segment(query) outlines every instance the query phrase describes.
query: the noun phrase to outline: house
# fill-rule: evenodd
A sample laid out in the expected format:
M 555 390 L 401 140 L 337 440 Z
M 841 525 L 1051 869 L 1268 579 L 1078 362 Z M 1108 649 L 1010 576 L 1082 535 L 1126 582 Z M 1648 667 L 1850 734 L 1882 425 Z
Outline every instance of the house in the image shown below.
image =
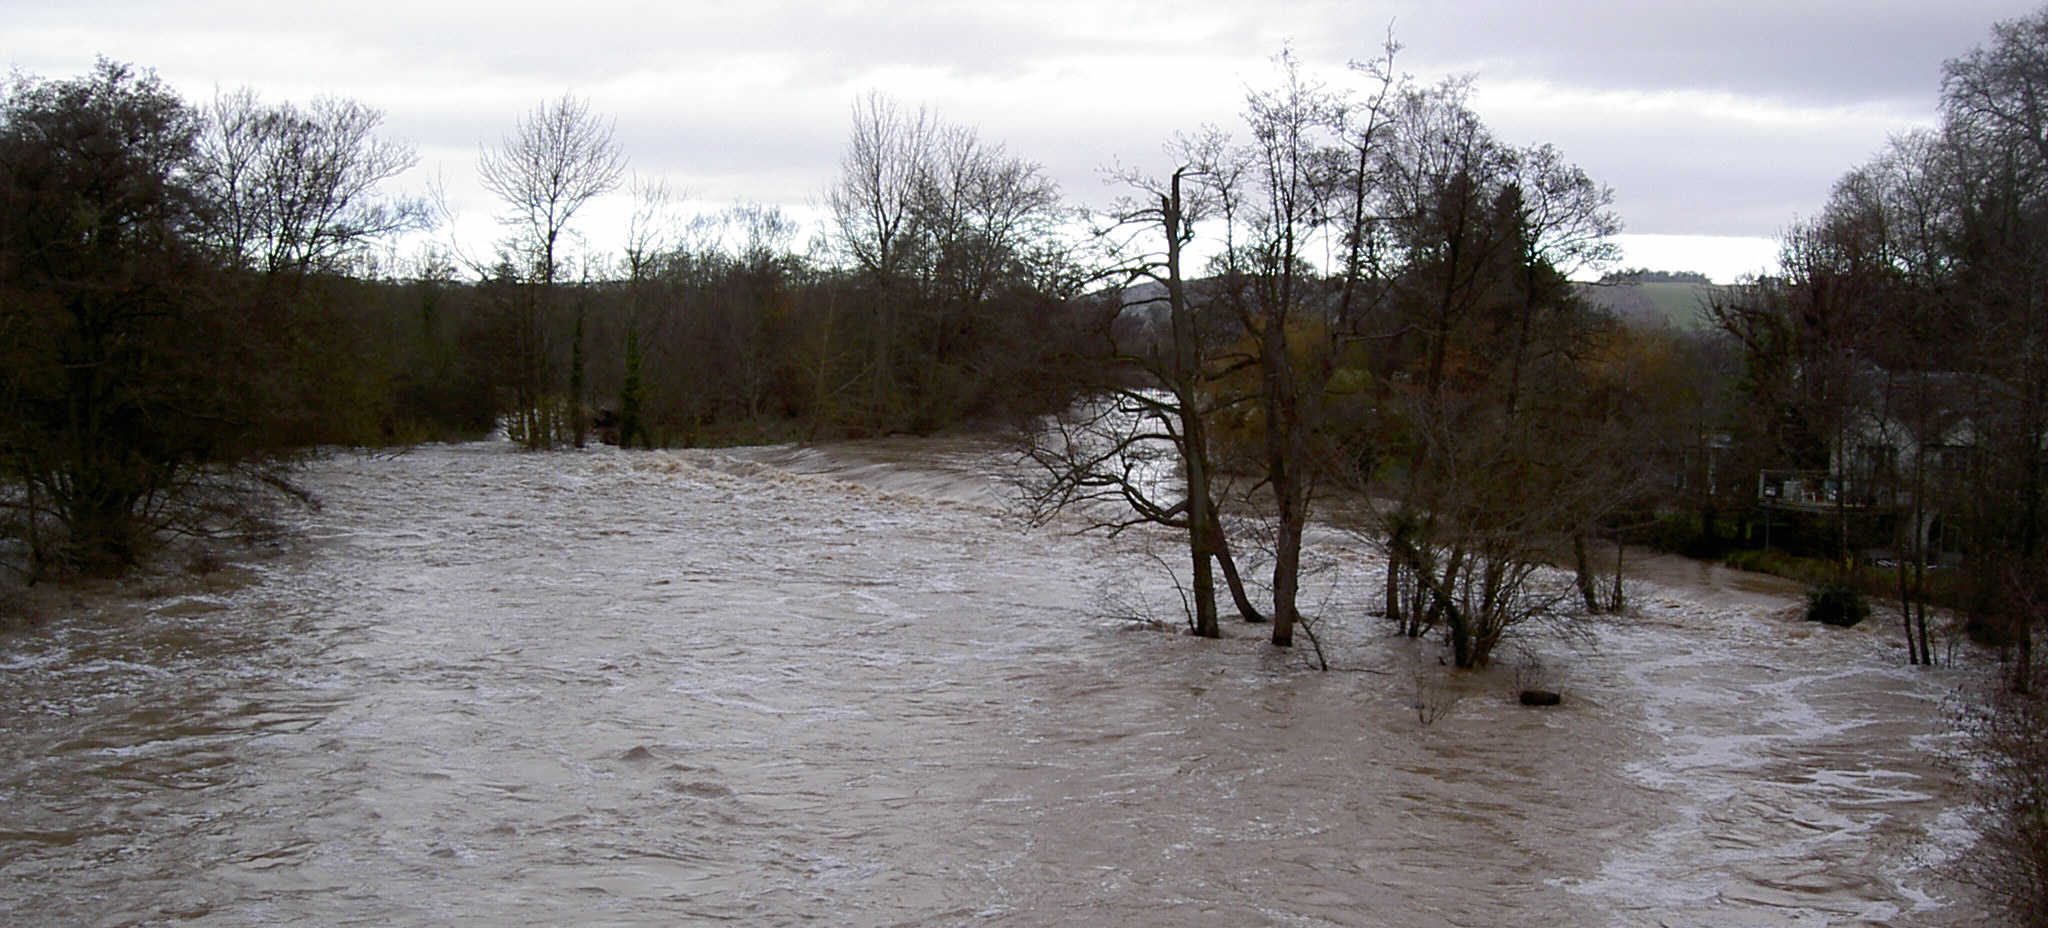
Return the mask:
M 1959 372 L 1893 372 L 1872 368 L 1861 373 L 1858 395 L 1867 398 L 1846 417 L 1831 448 L 1828 470 L 1761 470 L 1757 478 L 1756 503 L 1762 510 L 1815 515 L 1882 516 L 1888 537 L 1868 539 L 1893 552 L 1926 552 L 1926 556 L 1956 554 L 1958 546 L 1947 517 L 1971 479 L 1995 419 L 1989 413 L 2010 391 L 1989 377 Z

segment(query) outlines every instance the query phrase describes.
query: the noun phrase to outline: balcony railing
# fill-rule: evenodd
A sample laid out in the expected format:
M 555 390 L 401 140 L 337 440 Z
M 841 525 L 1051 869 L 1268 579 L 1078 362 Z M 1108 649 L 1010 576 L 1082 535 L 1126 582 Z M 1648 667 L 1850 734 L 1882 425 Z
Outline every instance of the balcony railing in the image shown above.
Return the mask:
M 1849 490 L 1846 480 L 1825 471 L 1782 471 L 1764 470 L 1759 473 L 1757 500 L 1762 507 L 1809 511 L 1825 511 L 1872 508 L 1876 502 L 1871 489 L 1854 485 Z

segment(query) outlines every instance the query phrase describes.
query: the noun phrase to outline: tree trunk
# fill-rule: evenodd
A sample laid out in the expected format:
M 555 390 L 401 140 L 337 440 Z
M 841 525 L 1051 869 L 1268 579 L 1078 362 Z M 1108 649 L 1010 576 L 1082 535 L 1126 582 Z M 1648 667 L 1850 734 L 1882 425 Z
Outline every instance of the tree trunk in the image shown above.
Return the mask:
M 1413 542 L 1405 539 L 1402 545 L 1402 552 L 1412 574 L 1433 600 L 1435 610 L 1445 619 L 1448 629 L 1448 639 L 1454 650 L 1455 666 L 1464 669 L 1473 666 L 1472 633 L 1468 620 L 1450 586 L 1451 581 L 1459 572 L 1462 555 L 1457 549 L 1450 557 L 1445 575 L 1441 576 L 1427 564 Z
M 1295 387 L 1286 336 L 1286 315 L 1272 310 L 1260 335 L 1260 354 L 1263 370 L 1266 444 L 1268 452 L 1267 473 L 1276 502 L 1276 549 L 1273 570 L 1273 606 L 1271 644 L 1287 647 L 1293 644 L 1302 537 L 1306 515 L 1302 469 L 1305 464 L 1297 415 Z
M 1582 597 L 1586 611 L 1593 614 L 1601 611 L 1595 588 L 1595 580 L 1584 533 L 1576 532 L 1572 536 L 1572 540 L 1576 574 L 1575 582 Z
M 1402 626 L 1403 620 L 1399 576 L 1401 569 L 1393 557 L 1386 563 L 1384 591 L 1384 616 Z
M 641 371 L 642 364 L 639 343 L 637 314 L 630 308 L 625 345 L 623 379 L 619 399 L 618 428 L 618 443 L 624 449 L 635 447 L 638 440 L 643 448 L 649 444 L 643 433 L 641 406 L 644 390 Z
M 587 417 L 584 413 L 584 388 L 585 384 L 584 357 L 585 310 L 580 296 L 574 319 L 571 350 L 571 370 L 569 376 L 568 414 L 571 418 L 572 438 L 576 448 L 582 449 L 586 446 L 587 434 Z
M 1193 571 L 1193 595 L 1196 601 L 1196 634 L 1213 639 L 1220 636 L 1212 564 L 1215 539 L 1222 541 L 1222 532 L 1214 523 L 1216 512 L 1210 501 L 1208 457 L 1202 444 L 1206 439 L 1198 399 L 1186 380 L 1178 385 L 1182 438 L 1182 452 L 1186 484 L 1187 540 Z M 1187 334 L 1188 325 L 1178 325 L 1178 342 L 1189 340 L 1194 346 L 1194 337 Z
M 1192 589 L 1195 611 L 1195 634 L 1201 637 L 1212 638 L 1220 637 L 1211 559 L 1204 540 L 1193 525 L 1189 542 L 1189 550 L 1193 574 Z
M 1293 632 L 1296 619 L 1296 597 L 1298 586 L 1303 519 L 1301 512 L 1286 504 L 1279 518 L 1273 594 L 1274 611 L 1271 639 L 1273 645 L 1287 647 L 1293 644 Z
M 2034 685 L 2032 632 L 2030 616 L 2025 610 L 2018 609 L 2013 612 L 2014 631 L 2012 636 L 2015 646 L 2011 687 L 2014 692 L 2028 695 Z
M 1448 628 L 1448 639 L 1454 649 L 1455 667 L 1463 669 L 1473 668 L 1475 659 L 1473 619 L 1453 595 L 1452 583 L 1461 576 L 1464 568 L 1465 552 L 1457 545 L 1450 554 L 1444 575 L 1435 582 L 1433 587 L 1439 610 Z
M 1920 664 L 1912 618 L 1913 600 L 1907 551 L 1904 556 L 1897 559 L 1897 567 L 1900 608 L 1906 647 L 1911 665 Z
M 1246 592 L 1221 524 L 1214 508 L 1211 524 L 1213 534 L 1212 551 L 1227 582 L 1229 592 L 1244 621 L 1251 623 L 1261 623 L 1269 621 L 1251 601 Z
M 1211 499 L 1208 436 L 1196 384 L 1204 367 L 1197 343 L 1196 325 L 1183 288 L 1181 272 L 1181 252 L 1184 221 L 1181 209 L 1180 171 L 1172 176 L 1170 194 L 1161 198 L 1162 218 L 1167 246 L 1168 282 L 1174 356 L 1171 372 L 1178 408 L 1181 456 L 1186 483 L 1188 542 L 1193 572 L 1193 594 L 1196 599 L 1197 635 L 1216 639 L 1220 635 L 1212 570 L 1212 555 L 1225 553 L 1223 531 L 1215 524 L 1217 513 Z M 1229 584 L 1239 599 L 1237 578 L 1227 567 Z
M 1915 452 L 1912 475 L 1910 536 L 1907 540 L 1905 556 L 1898 558 L 1898 581 L 1902 607 L 1905 637 L 1910 660 L 1913 665 L 1926 665 L 1931 663 L 1927 636 L 1924 632 L 1924 601 L 1927 595 L 1925 566 L 1928 556 L 1924 511 L 1924 456 L 1920 446 Z
M 1609 605 L 1609 612 L 1621 612 L 1625 607 L 1625 597 L 1623 589 L 1623 571 L 1625 555 L 1625 544 L 1621 530 L 1615 541 L 1615 569 L 1613 575 L 1612 595 Z

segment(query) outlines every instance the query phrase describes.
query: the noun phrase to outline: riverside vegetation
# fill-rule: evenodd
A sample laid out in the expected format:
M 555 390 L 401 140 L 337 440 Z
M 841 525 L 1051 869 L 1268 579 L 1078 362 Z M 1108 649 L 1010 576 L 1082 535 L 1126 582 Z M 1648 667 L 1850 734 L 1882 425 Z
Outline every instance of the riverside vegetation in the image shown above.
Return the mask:
M 346 99 L 271 104 L 244 90 L 193 106 L 145 71 L 111 61 L 68 81 L 17 77 L 0 106 L 0 552 L 18 581 L 128 571 L 170 536 L 251 535 L 310 448 L 390 446 L 504 430 L 533 451 L 585 444 L 594 433 L 631 447 L 758 443 L 1013 427 L 1038 474 L 1028 491 L 1040 516 L 1084 505 L 1108 528 L 1159 522 L 1185 541 L 1192 631 L 1220 635 L 1214 571 L 1277 647 L 1316 639 L 1317 616 L 1300 602 L 1304 536 L 1316 516 L 1388 562 L 1379 609 L 1394 634 L 1442 641 L 1455 671 L 1485 667 L 1521 627 L 1624 606 L 1597 554 L 1678 516 L 1695 519 L 1707 544 L 1756 504 L 1770 470 L 1826 474 L 1835 503 L 1782 540 L 1853 573 L 1860 554 L 1885 549 L 1909 662 L 1932 663 L 1939 588 L 1973 637 L 2000 648 L 2008 693 L 2042 693 L 2045 573 L 2046 166 L 2044 15 L 1996 25 L 1988 44 L 1944 64 L 1937 129 L 1903 134 L 1837 184 L 1823 213 L 1788 230 L 1780 276 L 1713 290 L 1694 328 L 1628 321 L 1598 308 L 1575 278 L 1614 262 L 1612 192 L 1551 147 L 1499 140 L 1468 106 L 1469 81 L 1420 82 L 1396 70 L 1396 43 L 1331 74 L 1281 54 L 1274 84 L 1248 92 L 1244 139 L 1214 128 L 1167 141 L 1163 167 L 1119 172 L 1130 197 L 1103 215 L 1081 216 L 1034 162 L 937 115 L 875 94 L 855 101 L 848 145 L 826 199 L 833 219 L 808 251 L 794 221 L 761 204 L 685 218 L 663 185 L 630 181 L 609 123 L 574 96 L 542 103 L 482 157 L 479 171 L 502 204 L 506 235 L 485 258 L 437 245 L 397 251 L 436 225 L 434 203 L 385 190 L 415 154 L 379 134 L 380 114 Z M 2029 803 L 1992 806 L 1983 832 L 2027 923 L 2043 919 L 2043 766 Z M 581 253 L 569 234 L 587 201 L 627 185 L 639 202 L 621 254 Z M 1977 701 L 1989 751 L 2043 750 L 2042 698 Z M 1166 483 L 1132 479 L 1150 458 L 1177 476 Z M 1573 564 L 1573 582 L 1555 583 L 1550 563 Z

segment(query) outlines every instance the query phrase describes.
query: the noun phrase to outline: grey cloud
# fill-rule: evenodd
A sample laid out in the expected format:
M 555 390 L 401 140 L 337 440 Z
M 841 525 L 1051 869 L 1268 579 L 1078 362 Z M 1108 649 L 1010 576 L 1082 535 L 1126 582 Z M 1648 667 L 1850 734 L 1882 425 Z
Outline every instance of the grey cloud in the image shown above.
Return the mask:
M 1991 23 L 2029 13 L 2030 5 L 2012 0 L 1882 0 L 1878 2 L 1775 2 L 1771 0 L 1704 0 L 1682 3 L 1587 0 L 1535 3 L 1510 0 L 1470 0 L 1453 7 L 1409 0 L 1384 6 L 1360 5 L 1325 44 L 1342 51 L 1347 35 L 1376 40 L 1394 16 L 1397 39 L 1408 47 L 1403 60 L 1414 67 L 1480 71 L 1485 81 L 1492 78 L 1536 78 L 1581 87 L 1657 90 L 1714 90 L 1795 103 L 1820 104 L 1885 101 L 1927 109 L 1935 97 L 1940 63 L 1983 40 Z
M 1115 161 L 1149 164 L 1172 133 L 1209 121 L 1237 129 L 1241 82 L 1267 80 L 1266 58 L 1288 41 L 1317 70 L 1373 54 L 1393 19 L 1402 68 L 1426 79 L 1472 69 L 1483 91 L 1502 82 L 1539 82 L 1569 90 L 1722 92 L 1735 99 L 1813 108 L 1815 125 L 1769 125 L 1726 114 L 1484 110 L 1492 127 L 1514 143 L 1550 141 L 1616 191 L 1629 231 L 1768 235 L 1821 202 L 1831 181 L 1934 108 L 1939 63 L 1984 40 L 1990 23 L 2029 11 L 2015 0 L 1832 2 L 1709 0 L 1692 4 L 1502 0 L 1175 4 L 1112 0 L 1061 5 L 748 3 L 649 5 L 588 1 L 571 8 L 467 8 L 436 3 L 335 5 L 102 3 L 86 8 L 1 1 L 10 16 L 10 62 L 52 77 L 83 73 L 96 51 L 157 68 L 195 100 L 219 86 L 253 85 L 272 100 L 327 91 L 385 109 L 391 133 L 444 156 L 438 168 L 451 177 L 471 173 L 478 145 L 493 143 L 539 100 L 571 89 L 613 118 L 633 166 L 710 195 L 802 202 L 831 182 L 848 126 L 848 101 L 895 69 L 934 74 L 929 87 L 894 88 L 912 105 L 927 103 L 1044 166 L 1073 197 L 1099 204 L 1111 197 L 1098 171 Z

